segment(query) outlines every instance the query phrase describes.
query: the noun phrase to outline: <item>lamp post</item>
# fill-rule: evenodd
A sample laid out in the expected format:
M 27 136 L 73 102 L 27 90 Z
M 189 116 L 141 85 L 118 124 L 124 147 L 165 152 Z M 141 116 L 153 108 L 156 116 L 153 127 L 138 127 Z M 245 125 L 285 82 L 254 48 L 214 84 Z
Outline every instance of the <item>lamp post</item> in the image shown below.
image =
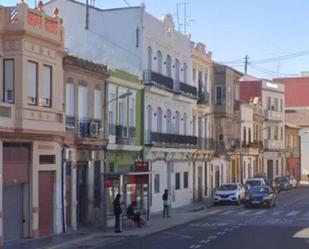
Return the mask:
M 108 141 L 107 142 L 106 147 L 104 150 L 103 172 L 102 174 L 101 172 L 101 180 L 102 184 L 101 189 L 101 201 L 103 216 L 103 224 L 105 230 L 107 227 L 107 204 L 106 197 L 105 178 L 105 174 L 107 173 L 106 156 L 108 151 L 107 149 Z M 108 133 L 107 134 L 108 128 L 107 130 L 108 125 L 106 112 L 107 110 L 108 105 L 113 102 L 118 100 L 119 99 L 123 99 L 127 97 L 132 95 L 132 92 L 128 91 L 120 95 L 115 98 L 108 101 L 103 104 L 104 125 L 102 129 L 100 130 L 103 130 L 103 136 L 108 140 Z M 106 129 L 103 128 L 105 128 L 106 126 Z

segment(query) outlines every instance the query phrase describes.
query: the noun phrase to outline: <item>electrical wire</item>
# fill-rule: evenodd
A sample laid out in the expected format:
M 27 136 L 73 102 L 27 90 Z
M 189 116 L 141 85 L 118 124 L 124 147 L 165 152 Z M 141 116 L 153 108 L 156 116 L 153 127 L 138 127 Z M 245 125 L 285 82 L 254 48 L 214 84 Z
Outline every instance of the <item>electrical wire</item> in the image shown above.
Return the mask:
M 132 7 L 130 3 L 126 0 L 123 0 L 124 4 L 125 3 L 130 7 Z
M 309 50 L 303 50 L 305 51 L 301 51 L 293 53 L 280 56 L 267 58 L 265 59 L 258 60 L 252 61 L 252 63 L 257 64 L 269 63 L 270 62 L 286 60 L 291 59 L 302 56 L 309 55 Z
M 256 70 L 272 76 L 277 76 L 275 77 L 282 76 L 296 76 L 298 75 L 294 74 L 281 73 L 273 71 L 264 67 L 262 67 L 258 65 L 251 63 L 247 64 L 252 67 L 252 68 Z

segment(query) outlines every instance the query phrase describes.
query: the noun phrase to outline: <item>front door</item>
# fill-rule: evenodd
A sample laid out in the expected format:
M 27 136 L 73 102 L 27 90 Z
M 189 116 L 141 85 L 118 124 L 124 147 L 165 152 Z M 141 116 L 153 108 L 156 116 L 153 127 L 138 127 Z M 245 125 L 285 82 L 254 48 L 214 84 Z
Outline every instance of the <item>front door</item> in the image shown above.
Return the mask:
M 273 179 L 273 160 L 267 160 L 267 174 L 268 178 Z
M 198 167 L 197 183 L 198 191 L 198 201 L 202 201 L 203 190 L 202 183 L 202 167 Z
M 17 184 L 15 185 L 8 185 L 3 187 L 3 209 L 4 213 L 3 226 L 4 240 L 8 241 L 11 240 L 15 240 L 23 238 L 23 184 Z
M 88 162 L 79 162 L 77 168 L 77 180 L 76 184 L 77 190 L 76 188 L 77 198 L 77 203 L 78 201 L 77 208 L 77 222 L 78 226 L 85 226 L 87 223 L 88 207 L 87 186 L 87 166 Z
M 39 237 L 46 236 L 53 234 L 53 230 L 54 216 L 53 214 L 54 210 L 54 172 L 52 171 L 40 171 L 39 174 Z
M 66 203 L 66 223 L 67 227 L 71 227 L 72 223 L 72 173 L 71 162 L 67 162 L 66 165 Z

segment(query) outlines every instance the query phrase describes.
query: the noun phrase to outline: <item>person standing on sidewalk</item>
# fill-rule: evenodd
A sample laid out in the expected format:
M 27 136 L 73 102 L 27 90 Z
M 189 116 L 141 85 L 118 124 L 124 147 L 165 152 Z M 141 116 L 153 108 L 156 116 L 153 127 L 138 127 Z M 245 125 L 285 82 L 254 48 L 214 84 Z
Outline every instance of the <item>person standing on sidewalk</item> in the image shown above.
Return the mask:
M 165 189 L 164 192 L 163 196 L 162 194 L 163 206 L 163 218 L 168 217 L 170 217 L 170 215 L 171 201 L 170 196 L 168 192 L 168 189 Z
M 122 211 L 120 199 L 121 199 L 121 195 L 119 194 L 117 194 L 115 199 L 113 203 L 114 208 L 115 222 L 115 232 L 117 233 L 121 233 L 122 231 L 122 226 L 121 221 L 122 223 L 121 217 Z

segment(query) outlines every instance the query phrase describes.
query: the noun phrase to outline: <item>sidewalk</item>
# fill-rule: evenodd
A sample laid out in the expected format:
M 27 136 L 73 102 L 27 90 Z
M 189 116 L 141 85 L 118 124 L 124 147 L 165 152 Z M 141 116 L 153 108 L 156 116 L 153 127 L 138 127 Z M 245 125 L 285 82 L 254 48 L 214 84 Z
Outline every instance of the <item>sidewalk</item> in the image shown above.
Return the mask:
M 123 226 L 123 233 L 114 233 L 113 228 L 107 228 L 107 230 L 103 231 L 102 227 L 98 227 L 82 228 L 77 231 L 72 232 L 35 240 L 23 240 L 19 242 L 8 242 L 3 249 L 58 249 L 81 248 L 90 248 L 101 243 L 104 244 L 120 241 L 133 236 L 141 237 L 149 235 L 195 220 L 202 218 L 206 216 L 205 211 L 210 208 L 211 205 L 204 202 L 196 203 L 188 206 L 172 209 L 171 216 L 173 217 L 163 219 L 161 213 L 152 214 L 150 222 L 146 224 L 141 228 Z

